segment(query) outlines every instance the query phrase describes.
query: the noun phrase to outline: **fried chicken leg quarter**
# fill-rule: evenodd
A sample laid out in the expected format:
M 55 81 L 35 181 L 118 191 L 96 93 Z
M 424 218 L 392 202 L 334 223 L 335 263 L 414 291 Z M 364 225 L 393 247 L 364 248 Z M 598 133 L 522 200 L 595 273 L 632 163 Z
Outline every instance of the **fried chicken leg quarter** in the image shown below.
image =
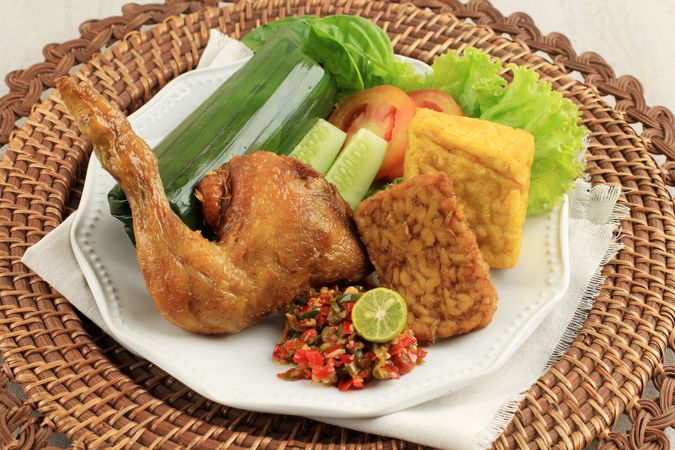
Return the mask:
M 122 112 L 115 106 L 110 104 L 90 86 L 78 86 L 73 79 L 66 78 L 57 82 L 61 95 L 83 134 L 92 142 L 95 153 L 102 165 L 122 186 L 131 205 L 137 248 L 137 257 L 146 285 L 157 308 L 167 320 L 189 331 L 205 334 L 233 333 L 253 324 L 264 316 L 284 306 L 312 284 L 322 285 L 341 279 L 356 281 L 367 275 L 371 266 L 356 234 L 349 208 L 333 187 L 312 169 L 295 160 L 265 152 L 259 152 L 236 158 L 202 181 L 200 193 L 205 202 L 207 220 L 214 225 L 219 236 L 219 242 L 212 242 L 202 237 L 200 232 L 190 230 L 172 211 L 165 195 L 158 171 L 156 157 L 146 143 L 134 133 Z

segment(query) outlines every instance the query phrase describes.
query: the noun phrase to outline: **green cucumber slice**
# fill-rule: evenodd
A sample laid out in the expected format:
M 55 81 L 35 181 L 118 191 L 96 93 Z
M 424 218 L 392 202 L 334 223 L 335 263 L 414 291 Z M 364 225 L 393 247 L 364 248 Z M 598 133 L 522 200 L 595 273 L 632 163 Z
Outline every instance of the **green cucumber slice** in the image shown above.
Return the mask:
M 355 133 L 326 174 L 326 179 L 335 185 L 346 202 L 354 209 L 361 202 L 378 172 L 384 158 L 389 143 L 368 129 L 362 128 Z
M 346 138 L 346 133 L 323 119 L 319 118 L 315 124 L 296 146 L 289 155 L 309 165 L 322 174 L 326 174 L 333 163 L 343 144 Z

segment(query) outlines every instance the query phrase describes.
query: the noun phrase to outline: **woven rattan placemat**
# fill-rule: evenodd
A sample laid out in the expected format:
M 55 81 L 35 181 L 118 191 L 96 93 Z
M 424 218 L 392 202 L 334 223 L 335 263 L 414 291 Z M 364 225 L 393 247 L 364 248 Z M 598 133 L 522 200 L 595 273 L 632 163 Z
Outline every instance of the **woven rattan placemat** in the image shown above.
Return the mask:
M 129 112 L 139 107 L 172 78 L 194 66 L 213 26 L 238 37 L 259 24 L 286 15 L 349 13 L 371 18 L 388 31 L 399 53 L 426 60 L 448 49 L 474 45 L 499 58 L 533 68 L 579 105 L 591 134 L 587 169 L 594 181 L 623 186 L 622 201 L 632 212 L 622 225 L 624 249 L 605 269 L 607 279 L 582 330 L 567 354 L 529 390 L 515 418 L 495 447 L 545 447 L 580 448 L 598 437 L 607 448 L 669 448 L 663 429 L 675 422 L 675 368 L 662 366 L 664 350 L 675 345 L 674 325 L 675 279 L 675 228 L 672 200 L 664 187 L 675 179 L 675 139 L 673 115 L 665 109 L 645 106 L 640 84 L 631 77 L 616 78 L 608 65 L 596 54 L 576 55 L 564 35 L 542 36 L 524 13 L 504 18 L 487 1 L 417 1 L 417 6 L 373 1 L 265 0 L 225 8 L 209 7 L 200 2 L 169 1 L 166 5 L 126 5 L 122 16 L 82 24 L 82 39 L 46 47 L 46 62 L 7 76 L 10 94 L 0 99 L 0 143 L 10 142 L 0 169 L 0 275 L 1 279 L 0 342 L 4 364 L 3 386 L 7 378 L 19 384 L 28 395 L 24 399 L 5 391 L 0 394 L 0 440 L 14 448 L 43 448 L 54 430 L 66 433 L 75 448 L 223 448 L 227 447 L 280 448 L 339 447 L 400 448 L 411 444 L 342 429 L 299 418 L 247 412 L 212 403 L 188 389 L 151 364 L 133 356 L 76 313 L 68 302 L 19 262 L 24 251 L 62 221 L 78 203 L 82 174 L 91 151 L 78 136 L 58 97 L 49 94 L 54 79 L 82 63 L 77 76 L 86 77 Z M 625 410 L 633 423 L 628 433 L 609 431 Z M 639 398 L 650 379 L 661 393 L 656 401 Z M 666 155 L 666 162 L 659 168 L 649 153 Z M 139 33 L 140 27 L 157 23 L 156 27 Z M 15 120 L 28 117 L 16 130 Z

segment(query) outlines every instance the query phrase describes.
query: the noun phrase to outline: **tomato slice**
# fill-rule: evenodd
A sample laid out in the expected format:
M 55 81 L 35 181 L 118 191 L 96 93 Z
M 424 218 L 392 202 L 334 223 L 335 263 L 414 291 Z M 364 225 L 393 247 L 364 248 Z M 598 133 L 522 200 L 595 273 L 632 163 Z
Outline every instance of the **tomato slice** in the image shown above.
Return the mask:
M 396 178 L 403 175 L 403 162 L 405 151 L 407 147 L 407 131 L 416 109 L 414 102 L 405 92 L 396 87 L 383 85 L 357 92 L 342 102 L 329 118 L 330 122 L 347 133 L 347 142 L 359 128 L 367 128 L 389 142 L 384 159 L 376 178 Z
M 437 89 L 423 89 L 410 92 L 408 94 L 412 99 L 417 107 L 430 109 L 452 115 L 462 116 L 463 114 L 461 109 L 455 101 L 454 98 L 444 91 Z

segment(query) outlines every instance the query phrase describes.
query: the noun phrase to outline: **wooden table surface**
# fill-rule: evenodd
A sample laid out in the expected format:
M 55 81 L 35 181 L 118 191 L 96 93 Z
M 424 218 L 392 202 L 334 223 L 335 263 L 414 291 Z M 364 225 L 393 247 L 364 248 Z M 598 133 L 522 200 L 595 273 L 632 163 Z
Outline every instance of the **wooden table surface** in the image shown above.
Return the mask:
M 561 32 L 569 38 L 577 52 L 592 51 L 599 53 L 614 68 L 616 75 L 631 74 L 641 81 L 649 105 L 663 105 L 675 112 L 675 0 L 491 0 L 504 15 L 523 10 L 530 15 L 543 33 Z M 78 36 L 78 25 L 86 19 L 106 17 L 119 14 L 121 6 L 130 0 L 0 0 L 0 65 L 0 76 L 13 70 L 25 67 L 42 60 L 41 48 L 47 43 L 64 41 Z M 155 3 L 160 0 L 134 0 L 136 4 Z M 0 96 L 9 91 L 3 82 L 0 86 Z M 67 442 L 58 438 L 54 445 L 62 446 Z M 675 432 L 670 430 L 671 443 L 675 441 Z

